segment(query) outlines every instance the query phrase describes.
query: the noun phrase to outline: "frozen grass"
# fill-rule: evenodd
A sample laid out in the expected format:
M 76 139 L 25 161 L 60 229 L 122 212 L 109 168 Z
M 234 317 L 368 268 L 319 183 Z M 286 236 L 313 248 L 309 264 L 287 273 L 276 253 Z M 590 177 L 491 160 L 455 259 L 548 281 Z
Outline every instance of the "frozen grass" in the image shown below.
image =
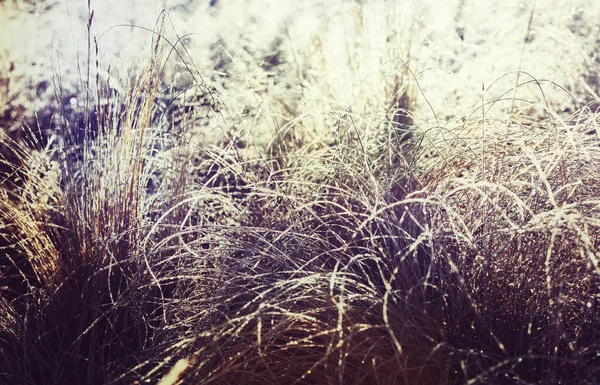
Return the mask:
M 475 29 L 475 3 L 457 3 L 457 25 L 441 20 L 457 37 L 442 36 L 419 18 L 434 7 L 427 2 L 407 2 L 404 8 L 385 2 L 340 2 L 334 6 L 317 3 L 310 9 L 289 9 L 287 21 L 270 26 L 285 36 L 273 45 L 268 36 L 252 41 L 253 31 L 227 38 L 192 35 L 213 42 L 207 47 L 176 34 L 167 13 L 150 29 L 134 28 L 146 33 L 146 54 L 128 69 L 104 65 L 100 41 L 95 52 L 93 4 L 86 3 L 82 53 L 73 83 L 56 68 L 52 86 L 34 83 L 34 93 L 23 92 L 21 74 L 0 78 L 4 100 L 0 149 L 0 382 L 10 384 L 519 384 L 598 383 L 600 379 L 600 270 L 598 238 L 600 219 L 600 142 L 593 71 L 596 52 L 581 29 L 598 31 L 588 13 L 577 9 L 575 20 L 556 21 L 544 3 L 529 4 L 516 22 L 523 34 L 491 34 L 521 47 L 511 70 L 498 63 L 481 79 L 475 74 L 463 84 L 479 91 L 465 93 L 448 81 L 449 92 L 432 93 L 436 70 L 426 70 L 429 54 L 440 47 L 467 49 L 473 36 L 488 36 Z M 533 27 L 539 20 L 550 29 L 536 28 L 537 53 L 548 49 L 545 32 L 579 43 L 558 47 L 565 52 L 583 47 L 587 55 L 558 82 L 531 77 L 526 71 Z M 455 63 L 453 80 L 485 62 L 482 54 Z M 219 6 L 209 11 L 227 20 L 235 10 Z M 20 97 L 45 104 L 37 110 Z M 497 15 L 515 12 L 506 6 Z

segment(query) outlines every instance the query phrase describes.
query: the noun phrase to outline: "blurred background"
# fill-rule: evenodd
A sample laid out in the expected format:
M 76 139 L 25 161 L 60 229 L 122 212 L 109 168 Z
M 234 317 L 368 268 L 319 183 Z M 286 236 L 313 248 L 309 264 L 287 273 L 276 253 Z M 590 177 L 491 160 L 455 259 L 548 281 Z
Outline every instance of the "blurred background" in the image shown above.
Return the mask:
M 599 82 L 600 4 L 594 1 L 526 0 L 493 1 L 457 0 L 297 1 L 287 0 L 117 1 L 53 0 L 44 1 L 5 0 L 0 3 L 0 69 L 1 125 L 15 127 L 15 120 L 29 119 L 52 101 L 75 106 L 79 105 L 89 56 L 93 80 L 97 73 L 101 80 L 111 78 L 114 88 L 145 66 L 151 57 L 158 30 L 174 49 L 161 56 L 165 87 L 173 95 L 188 91 L 200 83 L 217 92 L 232 119 L 243 126 L 241 135 L 262 144 L 278 126 L 300 118 L 311 135 L 327 135 L 326 111 L 351 111 L 355 117 L 387 115 L 395 107 L 411 112 L 409 123 L 426 131 L 465 119 L 483 102 L 493 102 L 485 115 L 513 113 L 535 116 L 554 112 L 571 112 L 585 104 L 594 107 L 600 91 Z M 202 130 L 203 140 L 216 140 L 209 129 Z M 257 110 L 268 117 L 268 124 L 257 118 Z M 94 12 L 89 30 L 90 51 L 88 56 L 88 21 Z

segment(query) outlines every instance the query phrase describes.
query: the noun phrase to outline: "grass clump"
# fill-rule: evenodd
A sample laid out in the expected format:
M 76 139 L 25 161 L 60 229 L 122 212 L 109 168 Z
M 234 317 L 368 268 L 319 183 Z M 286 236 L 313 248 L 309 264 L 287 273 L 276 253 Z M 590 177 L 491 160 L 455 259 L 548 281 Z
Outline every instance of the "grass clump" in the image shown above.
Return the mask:
M 219 77 L 203 76 L 181 38 L 166 39 L 164 14 L 153 35 L 151 60 L 141 70 L 121 77 L 96 65 L 90 30 L 94 18 L 88 10 L 88 75 L 81 77 L 74 97 L 57 85 L 55 104 L 49 105 L 48 120 L 25 119 L 20 131 L 4 129 L 0 137 L 0 382 L 8 384 L 268 384 L 470 384 L 597 383 L 600 379 L 598 223 L 598 114 L 585 106 L 570 116 L 516 97 L 522 83 L 489 102 L 484 95 L 470 115 L 438 117 L 408 63 L 415 51 L 403 41 L 393 53 L 406 56 L 400 71 L 370 73 L 351 51 L 340 73 L 350 70 L 357 87 L 328 81 L 332 96 L 351 88 L 357 104 L 334 98 L 314 99 L 315 92 L 323 87 L 311 71 L 331 63 L 315 63 L 298 53 L 289 79 L 283 75 L 283 61 L 272 57 L 266 69 L 251 79 L 220 42 Z M 414 22 L 409 29 L 370 30 L 370 5 L 345 5 L 339 15 L 360 15 L 350 36 L 418 36 L 421 26 Z M 307 97 L 287 101 L 282 91 L 271 99 L 253 88 L 277 69 L 285 83 L 299 85 Z M 227 97 L 226 89 L 214 86 L 215 79 L 238 86 L 250 95 L 241 108 Z M 186 68 L 188 85 L 171 84 L 172 68 Z M 325 55 L 329 40 L 312 41 L 311 53 Z M 384 80 L 371 90 L 359 81 L 363 75 Z M 254 128 L 270 134 L 254 139 Z

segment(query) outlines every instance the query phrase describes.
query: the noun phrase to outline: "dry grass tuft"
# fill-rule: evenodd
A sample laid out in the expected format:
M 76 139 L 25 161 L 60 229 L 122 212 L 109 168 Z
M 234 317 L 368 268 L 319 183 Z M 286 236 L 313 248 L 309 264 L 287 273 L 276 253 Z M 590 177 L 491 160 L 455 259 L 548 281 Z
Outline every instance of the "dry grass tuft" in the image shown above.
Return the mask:
M 265 71 L 252 78 L 223 46 L 217 75 L 250 94 L 240 110 L 225 93 L 194 61 L 183 39 L 166 39 L 167 15 L 163 13 L 152 35 L 152 55 L 144 70 L 124 76 L 104 74 L 92 38 L 93 12 L 88 2 L 88 66 L 71 97 L 57 80 L 55 100 L 37 121 L 25 114 L 0 133 L 0 382 L 10 384 L 339 384 L 502 384 L 598 383 L 600 379 L 600 273 L 598 245 L 600 204 L 598 114 L 585 107 L 571 115 L 555 113 L 550 102 L 539 105 L 516 97 L 516 87 L 489 101 L 485 92 L 470 114 L 439 119 L 408 64 L 415 51 L 406 41 L 394 47 L 401 70 L 374 72 L 348 47 L 342 68 L 359 85 L 335 83 L 335 72 L 322 84 L 314 79 L 314 70 L 331 62 L 311 62 L 309 53 L 326 60 L 331 40 L 311 41 L 311 51 L 294 59 L 292 81 L 307 93 L 298 99 L 298 89 L 269 97 L 253 88 L 255 82 L 267 81 L 282 62 L 272 56 Z M 388 19 L 381 29 L 369 30 L 371 18 L 384 13 L 385 8 L 348 4 L 338 10 L 354 39 L 367 36 L 416 38 L 422 26 L 415 23 L 399 32 Z M 313 96 L 326 88 L 334 97 L 352 88 L 356 104 Z M 185 68 L 188 83 L 183 91 L 168 78 L 174 68 Z M 384 80 L 371 90 L 359 81 L 364 78 Z M 253 141 L 254 128 L 270 135 Z M 425 104 L 434 117 L 418 113 Z

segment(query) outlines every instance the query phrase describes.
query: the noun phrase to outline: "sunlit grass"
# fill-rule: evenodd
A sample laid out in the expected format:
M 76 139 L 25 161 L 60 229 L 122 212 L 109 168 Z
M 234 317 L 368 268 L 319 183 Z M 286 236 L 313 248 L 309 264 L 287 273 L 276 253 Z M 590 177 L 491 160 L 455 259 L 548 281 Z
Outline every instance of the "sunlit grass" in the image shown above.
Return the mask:
M 339 2 L 285 7 L 283 3 L 264 1 L 252 9 L 223 5 L 167 4 L 171 11 L 152 19 L 107 22 L 101 4 L 67 4 L 79 53 L 69 60 L 52 56 L 49 77 L 26 86 L 26 69 L 14 45 L 0 50 L 15 63 L 0 79 L 3 100 L 0 143 L 0 382 L 8 384 L 478 384 L 597 383 L 600 379 L 599 257 L 598 244 L 600 198 L 596 163 L 600 162 L 593 37 L 581 31 L 597 31 L 592 6 L 580 10 L 563 3 L 558 11 L 543 2 L 512 4 L 494 9 L 497 25 L 471 1 L 445 7 L 455 15 L 449 18 L 432 2 Z M 110 40 L 134 31 L 145 37 L 135 62 L 114 61 Z M 33 6 L 15 1 L 1 5 L 11 23 Z

